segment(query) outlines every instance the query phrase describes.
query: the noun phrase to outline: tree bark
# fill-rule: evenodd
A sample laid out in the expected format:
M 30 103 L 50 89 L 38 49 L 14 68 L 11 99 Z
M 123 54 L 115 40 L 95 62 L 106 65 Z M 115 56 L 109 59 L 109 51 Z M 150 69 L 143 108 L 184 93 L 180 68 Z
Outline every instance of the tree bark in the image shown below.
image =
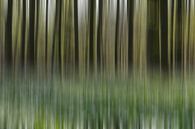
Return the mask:
M 35 35 L 34 37 L 35 33 L 35 2 L 34 0 L 30 0 L 30 21 L 29 36 L 28 55 L 29 55 L 28 58 L 28 66 L 29 64 L 33 66 L 35 65 L 34 47 L 35 43 Z
M 90 18 L 90 39 L 89 46 L 90 44 L 89 51 L 89 56 L 91 71 L 93 69 L 94 61 L 93 57 L 94 57 L 93 53 L 94 55 L 94 33 L 95 35 L 94 28 L 94 22 L 95 21 L 94 18 L 95 20 L 94 15 L 95 10 L 94 12 L 96 6 L 95 5 L 96 1 L 94 0 L 89 0 L 90 4 L 89 3 L 89 8 L 90 14 L 89 12 L 90 16 L 89 14 Z
M 6 22 L 5 37 L 5 57 L 7 66 L 12 65 L 12 22 L 13 6 L 13 2 L 12 0 L 8 0 L 8 6 L 7 17 Z
M 75 41 L 75 66 L 77 70 L 78 68 L 78 63 L 79 57 L 78 54 L 79 52 L 78 43 L 79 45 L 78 40 L 78 1 L 76 0 L 74 0 L 74 27 Z
M 101 64 L 101 52 L 102 38 L 102 26 L 103 12 L 103 0 L 99 0 L 99 14 L 98 29 L 97 44 L 97 59 L 98 67 L 102 67 L 100 66 Z

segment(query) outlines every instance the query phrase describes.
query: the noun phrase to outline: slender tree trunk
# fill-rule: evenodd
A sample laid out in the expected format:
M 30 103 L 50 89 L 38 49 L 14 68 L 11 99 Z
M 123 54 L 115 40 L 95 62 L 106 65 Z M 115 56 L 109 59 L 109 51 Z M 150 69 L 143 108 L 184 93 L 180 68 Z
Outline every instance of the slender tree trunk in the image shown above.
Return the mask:
M 5 44 L 5 20 L 4 11 L 3 11 L 5 7 L 4 6 L 4 2 L 6 1 L 1 0 L 0 3 L 0 40 L 1 38 L 0 45 L 0 73 L 4 71 L 5 56 L 4 58 L 5 52 L 4 54 L 5 48 L 4 49 Z
M 94 34 L 95 36 L 94 27 L 95 18 L 94 15 L 95 15 L 94 12 L 96 11 L 94 11 L 96 7 L 95 5 L 96 1 L 94 0 L 89 0 L 89 4 L 90 2 L 89 6 L 89 10 L 90 14 L 89 12 L 90 16 L 89 14 L 90 18 L 90 35 L 89 33 L 90 38 L 89 47 L 90 45 L 89 50 L 89 54 L 90 66 L 90 70 L 93 70 L 94 62 L 94 54 L 93 56 L 94 52 L 94 36 L 95 38 Z
M 161 7 L 160 6 L 161 16 L 161 22 L 162 20 L 161 24 L 161 28 L 163 29 L 161 31 L 162 37 L 160 38 L 164 39 L 162 41 L 162 46 L 161 44 L 162 48 L 162 66 L 164 71 L 166 71 L 168 68 L 168 59 L 167 61 L 168 53 L 168 36 L 167 38 L 168 29 L 167 25 L 168 25 L 167 21 L 168 21 L 167 19 L 168 15 L 166 9 L 167 11 L 167 5 L 168 5 L 167 1 L 162 0 L 160 1 Z
M 8 4 L 7 17 L 6 21 L 5 36 L 5 57 L 7 66 L 11 66 L 12 64 L 12 22 L 13 6 L 13 0 L 8 0 Z
M 61 27 L 62 23 L 61 25 L 62 17 L 62 0 L 59 0 L 59 6 L 58 4 L 59 12 L 59 21 L 58 25 L 59 23 L 58 28 L 59 26 L 58 31 L 59 41 L 58 42 L 59 46 L 58 44 L 59 49 L 58 47 L 59 53 L 58 52 L 59 60 L 59 71 L 61 76 L 62 74 L 63 70 L 62 72 L 62 67 L 65 67 L 63 66 L 62 65 L 62 60 L 61 60 L 63 55 L 61 54 L 62 48 L 61 50 L 62 45 L 61 38 L 62 34 L 61 36 L 61 29 L 62 25 Z
M 132 65 L 133 61 L 133 20 L 134 8 L 133 4 L 134 6 L 134 0 L 127 0 L 128 11 L 127 15 L 128 13 L 128 59 L 129 63 L 128 61 L 129 67 Z
M 34 54 L 36 58 L 35 61 L 36 61 L 35 64 L 38 65 L 38 39 L 39 35 L 38 37 L 39 32 L 38 34 L 39 30 L 39 26 L 40 28 L 39 22 L 40 10 L 39 12 L 40 6 L 39 0 L 36 0 L 36 27 L 35 25 L 36 29 L 36 33 L 35 36 L 36 34 L 35 39 L 35 54 Z
M 34 0 L 30 0 L 30 21 L 29 36 L 28 54 L 29 56 L 28 58 L 29 62 L 28 60 L 28 65 L 30 65 L 34 66 L 35 64 L 35 58 L 34 54 L 35 48 L 34 49 L 35 43 L 35 35 L 34 37 L 35 33 L 35 2 Z
M 98 29 L 97 44 L 97 63 L 99 67 L 98 69 L 99 69 L 100 71 L 102 62 L 101 59 L 101 53 L 102 39 L 102 27 L 103 13 L 103 0 L 99 0 L 99 14 Z
M 173 11 L 174 9 L 173 14 L 173 46 L 172 57 L 173 63 L 172 61 L 173 65 L 172 63 L 173 75 L 173 77 L 175 77 L 175 73 L 176 63 L 176 46 L 177 48 L 176 44 L 177 36 L 176 37 L 177 21 L 176 23 L 177 15 L 177 1 L 179 0 L 174 0 L 174 5 L 173 9 L 174 7 Z
M 78 70 L 78 66 L 79 54 L 79 45 L 78 47 L 79 43 L 78 40 L 79 42 L 78 37 L 78 1 L 76 0 L 74 0 L 74 25 L 75 39 L 75 64 L 76 70 Z
M 47 69 L 48 71 L 48 57 L 49 59 L 48 54 L 48 45 L 49 47 L 48 42 L 48 26 L 49 28 L 48 23 L 48 19 L 49 21 L 48 16 L 48 10 L 49 12 L 48 7 L 48 0 L 46 0 L 46 25 L 45 30 L 46 28 L 45 32 L 46 30 L 45 39 L 45 48 L 46 46 L 45 52 L 46 58 L 45 56 L 46 60 L 45 58 L 46 62 L 45 60 L 46 64 L 46 70 L 48 73 Z
M 161 22 L 161 0 L 159 0 L 159 15 L 158 13 L 159 17 L 159 63 L 160 71 L 160 75 L 161 77 L 162 69 L 162 35 Z
M 26 34 L 26 0 L 23 0 L 23 11 L 22 26 L 22 47 L 21 45 L 22 49 L 21 47 L 22 55 L 22 60 L 21 58 L 22 64 L 23 69 L 25 65 L 25 45 L 26 43 L 25 42 L 26 38 L 25 40 Z
M 167 4 L 168 20 L 167 18 L 168 22 L 168 25 L 167 23 L 168 28 L 168 32 L 167 35 L 168 33 L 167 39 L 168 37 L 168 57 L 167 55 L 168 61 L 168 66 L 169 76 L 171 73 L 171 55 L 172 41 L 171 43 L 172 39 L 171 41 L 172 37 L 172 32 L 171 34 L 172 30 L 172 1 L 168 0 L 167 0 L 168 6 Z
M 118 60 L 120 60 L 116 57 L 118 57 L 118 47 L 119 41 L 118 43 L 119 39 L 119 22 L 120 18 L 119 20 L 120 10 L 120 0 L 117 0 L 117 7 L 116 12 L 117 10 L 116 15 L 117 15 L 116 18 L 116 25 L 115 40 L 115 67 L 116 71 L 118 67 L 117 68 L 118 64 Z

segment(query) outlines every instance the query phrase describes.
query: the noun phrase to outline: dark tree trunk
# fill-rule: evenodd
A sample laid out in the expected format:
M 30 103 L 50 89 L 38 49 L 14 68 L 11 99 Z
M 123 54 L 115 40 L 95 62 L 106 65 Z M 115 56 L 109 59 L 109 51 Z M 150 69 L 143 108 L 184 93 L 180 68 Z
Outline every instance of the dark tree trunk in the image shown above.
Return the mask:
M 99 0 L 99 15 L 98 28 L 97 43 L 97 61 L 99 68 L 101 64 L 101 51 L 102 37 L 102 26 L 103 12 L 103 0 Z
M 178 0 L 178 4 L 177 7 L 178 5 L 177 9 L 178 8 L 177 12 L 178 18 L 177 16 L 178 25 L 178 29 L 177 33 L 178 37 L 178 41 L 176 42 L 177 46 L 176 55 L 176 63 L 179 68 L 182 69 L 182 16 L 181 18 L 182 12 L 182 8 L 181 10 L 182 6 L 182 0 Z
M 46 44 L 45 43 L 46 47 L 45 51 L 46 49 L 45 53 L 46 57 L 45 58 L 47 59 L 45 59 L 47 63 L 48 57 L 47 55 L 48 51 L 48 10 L 49 12 L 48 7 L 48 0 L 46 0 L 46 29 L 45 27 L 46 31 L 45 29 L 46 33 L 45 38 L 45 42 Z
M 75 66 L 77 70 L 78 67 L 78 56 L 79 52 L 78 45 L 78 1 L 76 0 L 74 0 L 74 25 L 75 31 L 74 29 L 75 33 Z
M 163 38 L 161 46 L 162 50 L 162 66 L 164 70 L 168 70 L 168 57 L 167 59 L 168 55 L 168 42 L 167 37 L 168 39 L 167 32 L 168 34 L 168 29 L 167 25 L 169 24 L 167 22 L 168 18 L 167 20 L 168 14 L 167 9 L 168 5 L 167 1 L 161 0 L 161 8 L 160 6 L 161 10 L 161 21 L 162 19 L 161 24 L 162 36 L 162 40 Z
M 22 68 L 24 68 L 25 64 L 25 42 L 26 32 L 25 34 L 26 28 L 26 0 L 23 0 L 23 10 L 22 25 L 22 49 L 21 47 L 22 55 L 22 61 L 21 59 L 22 63 Z
M 29 36 L 29 42 L 28 53 L 29 51 L 28 56 L 29 56 L 28 59 L 28 63 L 33 66 L 35 65 L 35 64 L 34 60 L 35 62 L 34 49 L 35 51 L 34 47 L 35 41 L 35 35 L 34 37 L 35 33 L 35 0 L 30 0 L 30 21 Z
M 37 49 L 38 37 L 39 23 L 39 0 L 36 0 L 36 27 L 35 25 L 36 29 L 35 39 L 34 48 L 35 48 L 34 53 L 34 60 L 35 58 L 34 62 L 36 65 L 37 61 L 38 60 L 36 60 L 38 55 L 37 54 Z
M 116 33 L 115 38 L 115 65 L 117 70 L 117 64 L 118 60 L 117 56 L 118 58 L 117 54 L 118 56 L 118 48 L 119 34 L 119 22 L 120 18 L 119 20 L 120 6 L 120 0 L 117 0 L 117 7 L 116 20 L 116 31 L 115 35 Z
M 62 55 L 61 54 L 61 27 L 62 13 L 62 0 L 59 0 L 59 6 L 58 4 L 59 12 L 59 23 L 58 28 L 59 26 L 58 30 L 59 36 L 59 43 L 58 41 L 59 47 L 58 45 L 59 49 L 58 47 L 59 51 L 58 55 L 59 57 L 59 71 L 61 74 L 62 70 L 61 72 L 62 69 L 60 68 L 64 66 L 61 66 L 62 64 L 61 56 L 64 56 Z
M 13 2 L 12 0 L 8 0 L 8 6 L 7 17 L 6 22 L 5 37 L 5 58 L 7 66 L 12 65 L 12 22 L 13 6 Z
M 38 35 L 39 21 L 39 0 L 36 0 L 36 32 L 35 36 L 36 34 L 35 39 L 35 46 L 34 44 L 35 50 L 34 49 L 35 54 L 34 52 L 35 59 L 34 62 L 36 65 L 37 59 L 36 61 L 37 55 L 37 47 L 38 39 Z
M 89 14 L 90 18 L 90 46 L 89 50 L 90 48 L 89 52 L 90 50 L 89 54 L 90 58 L 89 56 L 90 64 L 91 69 L 93 69 L 94 61 L 94 57 L 93 59 L 94 55 L 94 23 L 95 19 L 94 14 L 95 11 L 94 11 L 96 7 L 96 1 L 94 0 L 90 0 L 89 9 L 90 14 L 89 12 L 90 16 Z
M 132 0 L 127 0 L 128 11 L 127 15 L 128 13 L 128 56 L 129 64 L 128 62 L 129 66 L 129 68 L 132 64 L 133 60 L 133 20 L 134 6 L 134 1 Z

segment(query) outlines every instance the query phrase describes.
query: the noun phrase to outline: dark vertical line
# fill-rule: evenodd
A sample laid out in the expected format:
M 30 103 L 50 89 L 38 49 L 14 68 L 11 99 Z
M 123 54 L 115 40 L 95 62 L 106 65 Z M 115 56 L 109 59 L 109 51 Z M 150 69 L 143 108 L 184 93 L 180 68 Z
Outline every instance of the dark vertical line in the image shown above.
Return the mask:
M 190 27 L 191 20 L 191 16 L 190 18 L 191 13 L 190 9 L 191 11 L 191 7 L 190 4 L 191 6 L 191 1 L 189 0 L 189 8 L 187 8 L 188 13 L 189 11 L 188 16 L 188 24 L 187 22 L 188 26 L 188 30 L 187 34 L 188 32 L 187 43 L 188 41 L 187 46 L 187 61 L 189 69 L 190 71 L 190 65 L 191 61 L 190 63 L 190 58 L 191 58 L 189 53 L 190 51 L 189 52 L 190 48 L 189 49 L 190 45 L 190 29 L 191 25 Z M 194 22 L 193 19 L 192 21 Z
M 134 1 L 132 0 L 127 0 L 128 4 L 128 45 L 129 43 L 128 48 L 128 56 L 129 64 L 128 62 L 129 66 L 129 68 L 132 64 L 133 60 L 133 20 L 134 6 Z
M 24 59 L 25 61 L 25 40 L 26 32 L 25 34 L 26 26 L 26 0 L 23 0 L 23 11 L 22 24 L 22 47 L 21 52 L 22 50 L 22 68 L 24 68 L 25 63 Z
M 11 66 L 12 64 L 12 20 L 13 6 L 13 2 L 12 0 L 8 0 L 8 8 L 7 15 L 5 31 L 5 56 L 6 64 Z
M 34 54 L 37 59 L 37 50 L 38 36 L 39 22 L 39 0 L 37 0 L 36 3 L 37 4 L 36 7 L 36 30 L 35 43 L 35 49 Z M 37 62 L 36 58 L 35 61 L 36 62 Z
M 173 28 L 175 27 L 172 27 L 174 25 L 173 21 L 174 22 L 173 18 L 174 20 L 174 7 L 175 1 L 172 1 L 171 8 L 171 25 L 172 29 L 171 27 L 171 43 L 172 41 L 171 46 L 171 52 L 170 59 L 171 59 L 170 63 L 171 67 L 170 65 L 170 70 L 173 69 L 173 59 L 174 61 L 173 54 L 173 39 L 174 41 L 173 32 Z
M 48 49 L 48 10 L 49 12 L 48 7 L 48 0 L 46 0 L 46 35 L 45 36 L 46 40 L 45 38 L 46 42 L 46 49 L 45 53 L 46 57 L 45 58 L 46 62 L 46 66 L 47 66 L 48 56 L 47 57 Z
M 77 70 L 78 64 L 78 56 L 79 52 L 78 45 L 78 1 L 76 0 L 74 0 L 74 21 L 75 35 L 75 66 Z
M 93 1 L 95 0 L 90 0 L 89 3 L 90 1 L 89 7 L 90 13 L 89 17 L 90 15 L 90 51 L 89 49 L 90 53 L 89 51 L 90 56 L 89 54 L 90 59 L 90 63 L 91 69 L 93 69 L 93 65 L 94 61 L 93 63 L 94 52 L 93 54 L 94 46 L 93 48 L 94 42 L 94 17 L 95 3 L 97 3 Z
M 54 56 L 55 52 L 54 54 L 55 48 L 55 32 L 56 32 L 54 28 L 54 36 L 52 46 L 52 58 L 51 63 L 52 67 L 51 65 L 52 70 L 51 68 L 52 75 L 54 72 Z
M 163 0 L 161 2 L 161 18 L 162 22 L 161 20 L 162 25 L 161 23 L 162 33 L 162 40 L 163 38 L 162 45 L 162 67 L 164 70 L 168 70 L 168 63 L 167 59 L 168 55 L 167 56 L 168 52 L 168 44 L 167 35 L 168 31 L 167 24 L 168 26 L 167 20 L 168 16 L 167 9 L 168 4 L 167 1 L 163 1 Z
M 116 12 L 117 10 L 116 17 L 116 27 L 115 40 L 115 68 L 117 69 L 118 66 L 117 65 L 118 60 L 117 56 L 118 54 L 118 50 L 117 46 L 119 42 L 118 43 L 119 39 L 118 41 L 119 37 L 119 22 L 120 18 L 119 20 L 120 5 L 120 0 L 117 0 L 117 8 Z
M 62 55 L 61 54 L 61 43 L 62 45 L 61 38 L 61 27 L 62 13 L 62 0 L 59 0 L 59 23 L 58 27 L 60 28 L 58 28 L 59 34 L 59 47 L 58 45 L 59 49 L 59 54 L 58 52 L 59 56 L 59 71 L 60 73 L 64 71 L 60 71 L 63 69 L 61 69 L 62 65 L 61 67 L 62 63 L 61 56 L 64 56 Z
M 177 41 L 178 43 L 176 53 L 177 53 L 176 56 L 177 64 L 181 70 L 182 68 L 182 34 L 181 36 L 182 32 L 182 23 L 181 25 L 182 21 L 182 16 L 181 18 L 182 12 L 182 0 L 178 0 L 177 9 L 177 17 L 178 15 L 177 19 L 178 23 L 176 24 L 178 24 L 177 28 L 178 26 L 178 31 L 176 31 L 178 36 L 178 40 Z
M 34 59 L 35 61 L 34 56 L 34 47 L 35 39 L 34 41 L 35 27 L 34 29 L 35 25 L 35 2 L 34 0 L 30 0 L 30 22 L 29 26 L 30 24 L 29 31 L 29 46 L 28 44 L 29 48 L 28 46 L 29 54 L 29 60 L 28 58 L 29 62 L 27 62 L 31 64 L 30 65 L 34 66 Z
M 103 11 L 103 0 L 99 0 L 99 15 L 98 28 L 97 43 L 97 59 L 98 67 L 100 67 L 101 63 L 101 55 L 100 50 L 101 52 L 100 48 L 101 50 L 102 38 L 102 25 Z

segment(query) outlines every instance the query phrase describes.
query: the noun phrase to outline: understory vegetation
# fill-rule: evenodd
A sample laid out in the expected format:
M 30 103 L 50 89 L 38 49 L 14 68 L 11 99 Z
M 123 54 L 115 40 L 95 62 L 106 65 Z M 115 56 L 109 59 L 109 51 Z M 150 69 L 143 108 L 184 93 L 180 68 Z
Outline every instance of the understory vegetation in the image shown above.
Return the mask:
M 140 78 L 132 76 L 126 79 L 108 79 L 102 78 L 94 79 L 72 79 L 62 80 L 56 76 L 51 79 L 40 79 L 33 75 L 29 76 L 25 79 L 19 76 L 15 79 L 5 78 L 1 80 L 0 93 L 0 128 L 5 129 L 135 129 L 156 128 L 163 129 L 167 128 L 174 129 L 193 129 L 195 120 L 194 112 L 195 110 L 195 90 L 193 76 L 189 77 L 189 79 L 185 84 L 183 79 L 179 76 L 174 79 L 171 79 L 165 76 L 161 77 L 157 74 L 150 74 L 147 79 L 141 80 Z

